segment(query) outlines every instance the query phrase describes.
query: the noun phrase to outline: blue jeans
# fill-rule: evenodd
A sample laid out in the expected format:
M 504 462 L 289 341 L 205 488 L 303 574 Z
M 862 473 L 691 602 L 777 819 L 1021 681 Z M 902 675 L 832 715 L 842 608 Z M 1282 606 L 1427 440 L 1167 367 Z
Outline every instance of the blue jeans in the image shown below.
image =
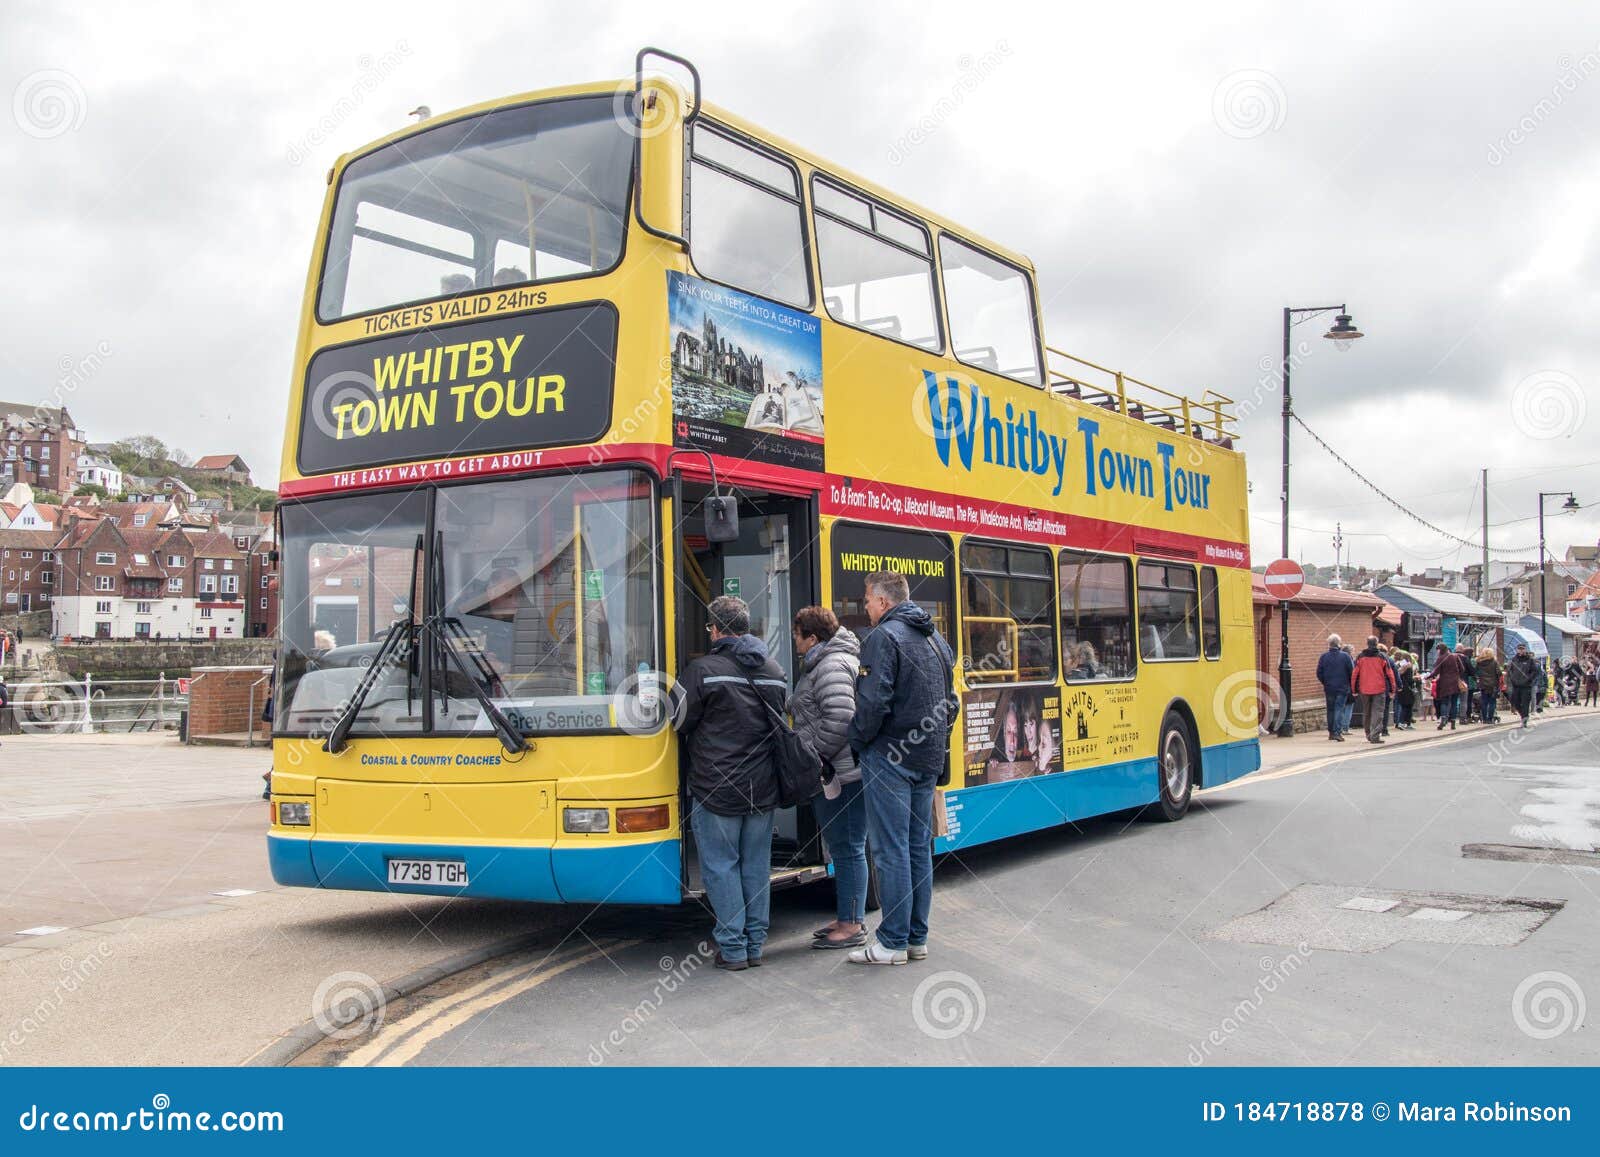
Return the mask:
M 830 800 L 820 794 L 813 798 L 813 809 L 833 864 L 836 890 L 836 919 L 846 923 L 860 923 L 864 921 L 868 879 L 866 850 L 867 834 L 867 810 L 863 780 L 842 784 L 840 797 Z
M 926 944 L 932 895 L 932 806 L 938 771 L 912 771 L 870 750 L 860 757 L 867 811 L 882 907 L 876 936 L 884 948 L 901 952 L 910 944 Z
M 1480 701 L 1479 712 L 1480 719 L 1486 723 L 1493 723 L 1497 720 L 1498 693 L 1480 688 L 1479 697 Z
M 1330 738 L 1338 736 L 1346 729 L 1344 708 L 1349 695 L 1341 690 L 1325 688 L 1325 704 L 1328 729 Z
M 1343 705 L 1340 728 L 1340 734 L 1348 733 L 1351 728 L 1355 705 L 1355 699 L 1353 694 L 1346 694 L 1343 698 Z
M 725 960 L 740 961 L 761 956 L 770 922 L 770 876 L 774 815 L 772 811 L 740 816 L 722 816 L 709 811 L 697 799 L 692 809 L 692 830 L 698 852 L 704 886 L 715 915 L 714 936 Z
M 1453 722 L 1457 718 L 1456 712 L 1459 695 L 1440 696 L 1436 701 L 1439 724 Z

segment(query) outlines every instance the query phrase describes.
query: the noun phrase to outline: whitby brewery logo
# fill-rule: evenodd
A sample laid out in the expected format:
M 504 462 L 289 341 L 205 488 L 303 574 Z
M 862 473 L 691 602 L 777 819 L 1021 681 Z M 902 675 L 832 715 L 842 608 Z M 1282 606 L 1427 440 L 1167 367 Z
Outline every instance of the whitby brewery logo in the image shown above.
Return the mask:
M 1080 689 L 1074 692 L 1064 705 L 1062 711 L 1064 731 L 1070 727 L 1075 731 L 1074 740 L 1079 741 L 1089 740 L 1090 736 L 1089 720 L 1099 713 L 1093 697 L 1087 690 Z

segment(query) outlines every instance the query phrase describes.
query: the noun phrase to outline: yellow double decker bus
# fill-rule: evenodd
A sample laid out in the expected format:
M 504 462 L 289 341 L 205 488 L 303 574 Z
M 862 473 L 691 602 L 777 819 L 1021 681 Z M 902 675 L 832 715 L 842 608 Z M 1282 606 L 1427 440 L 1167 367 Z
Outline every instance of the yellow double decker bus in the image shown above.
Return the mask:
M 671 713 L 673 674 L 707 648 L 705 605 L 719 593 L 744 598 L 756 632 L 792 678 L 791 615 L 806 604 L 831 605 L 843 624 L 864 632 L 863 577 L 878 568 L 902 571 L 960 657 L 950 782 L 936 797 L 936 851 L 949 851 L 1121 808 L 1180 818 L 1193 793 L 1259 767 L 1244 466 L 1226 397 L 1171 394 L 1046 346 L 1033 267 L 1025 258 L 701 100 L 699 76 L 685 60 L 646 49 L 631 81 L 551 89 L 432 118 L 341 158 L 331 171 L 300 322 L 280 486 L 281 614 L 269 844 L 274 878 L 287 885 L 588 903 L 675 904 L 697 892 L 698 876 Z M 773 879 L 801 883 L 829 872 L 812 822 L 805 809 L 780 815 Z M 681 84 L 645 70 L 652 56 L 683 74 Z

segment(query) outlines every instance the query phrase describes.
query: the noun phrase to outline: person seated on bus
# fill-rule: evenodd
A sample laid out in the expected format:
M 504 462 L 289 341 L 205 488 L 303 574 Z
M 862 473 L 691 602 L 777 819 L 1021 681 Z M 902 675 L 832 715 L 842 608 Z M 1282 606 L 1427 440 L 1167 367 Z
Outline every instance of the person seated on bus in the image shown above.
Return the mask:
M 493 285 L 497 287 L 520 284 L 528 280 L 528 274 L 517 266 L 504 266 L 494 272 L 493 279 Z
M 1087 640 L 1080 640 L 1068 647 L 1068 653 L 1072 655 L 1073 665 L 1068 669 L 1067 678 L 1074 681 L 1102 678 L 1104 673 L 1093 644 Z
M 474 285 L 472 277 L 466 274 L 457 273 L 442 276 L 440 286 L 441 295 L 454 295 L 467 292 L 473 289 Z

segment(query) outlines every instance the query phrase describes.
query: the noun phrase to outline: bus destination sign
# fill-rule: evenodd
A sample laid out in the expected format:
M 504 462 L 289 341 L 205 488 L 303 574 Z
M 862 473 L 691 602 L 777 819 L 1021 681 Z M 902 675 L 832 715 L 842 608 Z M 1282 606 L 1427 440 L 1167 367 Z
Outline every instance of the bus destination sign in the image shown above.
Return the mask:
M 324 349 L 312 359 L 307 374 L 301 416 L 297 462 L 301 472 L 309 475 L 391 463 L 593 442 L 609 427 L 617 335 L 617 314 L 611 305 L 600 303 L 559 308 L 450 326 L 422 329 L 388 338 Z

